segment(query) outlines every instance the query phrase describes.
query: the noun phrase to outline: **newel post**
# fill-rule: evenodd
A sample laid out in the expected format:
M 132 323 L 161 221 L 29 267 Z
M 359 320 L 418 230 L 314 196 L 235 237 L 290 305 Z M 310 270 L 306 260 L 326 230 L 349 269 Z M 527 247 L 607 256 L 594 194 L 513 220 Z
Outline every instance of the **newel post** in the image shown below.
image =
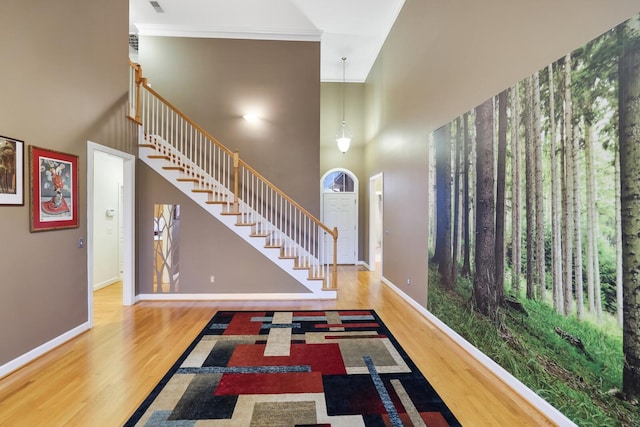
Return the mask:
M 135 108 L 135 120 L 139 123 L 141 123 L 141 87 L 143 82 L 142 69 L 140 65 L 136 63 L 135 70 L 136 93 L 135 100 L 136 103 Z
M 234 206 L 237 210 L 239 202 L 239 173 L 238 175 L 239 167 L 239 150 L 236 149 L 233 154 L 234 181 Z

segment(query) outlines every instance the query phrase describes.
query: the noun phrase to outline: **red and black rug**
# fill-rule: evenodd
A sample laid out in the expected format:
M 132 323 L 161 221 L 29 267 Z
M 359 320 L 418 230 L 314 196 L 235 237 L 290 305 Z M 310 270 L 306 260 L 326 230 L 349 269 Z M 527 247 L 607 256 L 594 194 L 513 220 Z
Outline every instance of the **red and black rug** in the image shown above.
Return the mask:
M 421 374 L 373 310 L 339 310 L 335 311 L 219 311 L 128 421 L 125 426 L 246 426 L 265 427 L 288 426 L 456 426 L 460 424 L 426 379 Z

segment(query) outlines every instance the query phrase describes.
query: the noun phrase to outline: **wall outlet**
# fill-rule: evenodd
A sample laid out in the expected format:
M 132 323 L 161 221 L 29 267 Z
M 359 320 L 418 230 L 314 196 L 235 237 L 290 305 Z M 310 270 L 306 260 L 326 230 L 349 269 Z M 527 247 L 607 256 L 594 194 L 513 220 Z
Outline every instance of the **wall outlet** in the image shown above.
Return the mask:
M 411 278 L 407 279 L 407 285 L 411 285 L 411 279 L 409 279 Z
M 215 277 L 216 276 L 212 275 L 210 277 L 210 283 L 215 283 Z

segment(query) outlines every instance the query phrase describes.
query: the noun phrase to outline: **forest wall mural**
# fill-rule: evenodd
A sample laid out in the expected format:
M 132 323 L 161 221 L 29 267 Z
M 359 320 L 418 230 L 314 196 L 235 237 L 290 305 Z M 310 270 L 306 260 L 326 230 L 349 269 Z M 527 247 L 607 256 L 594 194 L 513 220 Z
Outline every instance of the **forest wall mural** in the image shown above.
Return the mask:
M 429 295 L 429 310 L 580 426 L 640 426 L 640 197 L 640 13 L 528 77 L 435 131 L 432 136 L 435 191 L 432 224 L 433 251 Z

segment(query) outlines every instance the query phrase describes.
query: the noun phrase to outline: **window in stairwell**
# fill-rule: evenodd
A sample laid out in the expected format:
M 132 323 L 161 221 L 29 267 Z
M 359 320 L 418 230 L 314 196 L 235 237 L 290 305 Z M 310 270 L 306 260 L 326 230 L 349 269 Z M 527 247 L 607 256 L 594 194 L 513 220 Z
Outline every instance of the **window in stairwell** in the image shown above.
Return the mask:
M 334 171 L 326 176 L 323 182 L 323 192 L 349 192 L 351 193 L 355 191 L 354 180 L 350 175 L 343 171 Z
M 154 278 L 153 293 L 179 292 L 179 247 L 180 225 L 180 205 L 162 204 L 156 204 L 154 211 L 154 245 L 153 272 Z

